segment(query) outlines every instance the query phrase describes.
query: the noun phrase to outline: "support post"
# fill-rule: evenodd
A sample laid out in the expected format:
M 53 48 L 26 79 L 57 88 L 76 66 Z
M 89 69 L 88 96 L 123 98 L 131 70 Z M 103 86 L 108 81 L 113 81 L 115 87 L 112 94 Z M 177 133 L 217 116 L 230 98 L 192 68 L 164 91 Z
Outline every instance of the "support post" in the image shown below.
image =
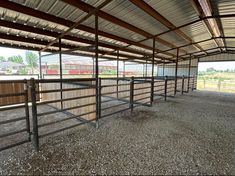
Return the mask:
M 177 81 L 178 67 L 178 60 L 179 52 L 179 48 L 177 48 L 177 53 L 176 62 L 175 75 L 175 95 L 177 91 Z
M 146 63 L 145 68 L 146 66 L 145 73 L 145 77 L 147 77 L 147 61 L 146 59 Z
M 145 67 L 143 63 L 143 77 L 145 77 Z
M 164 58 L 163 69 L 163 76 L 165 76 L 165 60 Z
M 98 15 L 96 12 L 95 17 L 95 71 L 96 75 L 95 73 L 96 91 L 96 128 L 100 127 L 99 126 L 98 122 L 100 113 L 99 110 L 100 106 L 99 108 L 99 100 L 100 98 L 98 97 L 102 95 L 99 95 L 99 84 L 102 84 L 100 83 L 99 82 L 99 71 L 98 54 Z
M 125 77 L 125 61 L 123 61 L 123 77 Z
M 187 92 L 189 92 L 190 85 L 190 81 L 191 77 L 190 79 L 191 71 L 191 65 L 192 55 L 190 54 L 189 66 L 188 75 L 188 83 Z
M 183 74 L 182 78 L 182 82 L 181 95 L 183 95 L 184 89 L 184 84 L 185 78 Z
M 31 93 L 32 109 L 32 113 L 33 129 L 33 144 L 36 151 L 40 150 L 39 149 L 39 143 L 38 128 L 37 110 L 36 99 L 35 81 L 34 77 L 33 79 L 32 77 L 30 80 Z
M 116 86 L 117 96 L 116 94 L 117 98 L 118 100 L 119 95 L 118 90 L 119 92 L 119 50 L 117 50 L 117 88 Z
M 101 118 L 101 112 L 102 108 L 101 99 L 102 93 L 101 95 L 102 91 L 101 93 L 102 89 L 102 80 L 103 79 L 99 78 L 98 85 L 98 114 L 96 122 L 97 122 L 96 124 L 96 128 L 98 128 L 98 120 Z
M 134 105 L 133 107 L 134 103 L 134 78 L 132 75 L 130 82 L 130 104 L 131 112 L 133 112 L 133 109 Z
M 95 76 L 95 64 L 94 57 L 92 57 L 92 64 L 93 62 L 92 69 L 92 78 L 96 77 Z
M 152 71 L 151 86 L 151 103 L 150 101 L 151 107 L 154 99 L 154 65 L 155 51 L 155 37 L 153 40 L 153 44 L 152 59 Z
M 164 99 L 166 102 L 167 98 L 167 86 L 168 80 L 168 76 L 165 76 L 165 84 L 164 88 L 165 86 L 164 93 Z
M 26 79 L 24 79 L 24 86 L 25 102 L 25 110 L 26 122 L 26 126 L 28 134 L 28 140 L 31 141 L 31 136 L 30 125 L 30 121 L 29 117 L 30 119 L 29 115 L 30 117 L 29 112 L 29 107 L 28 102 L 29 104 L 28 92 L 29 94 L 28 88 L 28 86 L 29 88 L 28 83 Z
M 63 97 L 63 93 L 62 88 L 63 90 L 62 80 L 63 78 L 62 73 L 63 75 L 62 70 L 62 54 L 61 50 L 62 52 L 61 47 L 61 38 L 59 38 L 59 61 L 60 75 L 60 91 L 61 105 L 61 109 L 63 109 L 63 100 L 62 102 Z
M 39 78 L 42 79 L 42 68 L 41 55 L 41 51 L 39 51 Z
M 193 76 L 192 88 L 192 92 L 194 90 L 194 86 L 195 82 L 194 83 L 195 79 L 195 76 Z M 205 84 L 204 83 L 204 85 L 205 85 Z

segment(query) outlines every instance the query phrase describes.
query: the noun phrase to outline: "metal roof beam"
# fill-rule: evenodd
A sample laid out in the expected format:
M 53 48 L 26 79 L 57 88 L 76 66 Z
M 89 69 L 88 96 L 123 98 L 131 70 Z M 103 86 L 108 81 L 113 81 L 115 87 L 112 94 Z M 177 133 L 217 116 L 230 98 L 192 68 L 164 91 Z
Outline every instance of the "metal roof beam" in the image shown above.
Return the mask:
M 198 0 L 191 0 L 192 4 L 193 7 L 201 19 L 202 18 L 209 16 L 212 16 L 213 14 L 211 6 L 209 0 L 202 0 L 204 1 Z M 203 20 L 204 23 L 212 37 L 218 37 L 222 36 L 222 35 L 219 28 L 217 23 L 215 19 L 207 19 Z M 217 46 L 219 47 L 221 46 L 219 42 L 215 39 L 214 41 Z M 221 38 L 221 42 L 223 46 L 225 45 L 222 39 Z
M 13 41 L 17 41 L 25 43 L 41 45 L 43 45 L 40 49 L 44 48 L 43 47 L 43 46 L 47 46 L 49 42 L 39 40 L 35 39 L 27 38 L 19 36 L 9 35 L 4 34 L 0 34 L 0 38 Z M 69 49 L 64 52 L 66 53 L 76 51 L 84 51 L 93 53 L 94 51 L 92 46 L 77 46 L 79 47 L 63 44 L 61 44 L 61 47 L 64 49 Z M 145 61 L 147 60 L 143 57 L 137 57 L 126 54 L 119 53 L 119 56 L 128 58 L 132 60 L 136 59 Z M 50 48 L 47 48 L 46 51 L 58 51 L 58 50 Z M 104 54 L 106 51 L 99 50 L 99 54 Z M 57 47 L 60 46 L 58 45 L 60 44 L 56 43 L 51 46 Z M 116 53 L 112 53 L 109 55 L 113 56 L 116 56 Z M 9 44 L 1 44 L 4 45 L 11 45 Z M 16 46 L 18 46 L 15 44 L 11 44 Z M 150 59 L 147 61 L 151 61 Z
M 73 22 L 50 14 L 27 7 L 17 3 L 11 2 L 7 0 L 3 0 L 2 2 L 1 0 L 0 7 L 2 7 L 11 10 L 28 15 L 34 17 L 48 21 L 62 25 L 68 27 L 73 25 L 74 24 Z M 131 40 L 114 35 L 113 34 L 98 30 L 98 35 L 109 38 L 126 43 L 130 45 L 132 45 L 146 49 L 151 50 L 152 50 L 152 47 L 136 42 Z M 76 29 L 82 30 L 86 32 L 88 32 L 94 34 L 94 29 L 90 27 L 83 25 L 79 25 Z M 166 55 L 175 57 L 174 56 L 174 55 L 170 53 L 164 53 Z M 36 27 L 35 30 L 37 29 Z
M 118 25 L 131 31 L 141 35 L 145 37 L 152 37 L 153 35 L 145 31 L 130 24 L 124 21 L 109 14 L 101 10 L 96 14 L 100 17 L 114 24 Z M 92 10 L 96 8 L 80 0 L 61 0 L 63 1 L 78 8 L 83 11 L 87 13 Z M 156 37 L 156 41 L 160 42 L 161 43 L 166 46 L 170 47 L 176 47 L 175 45 L 168 42 L 158 37 Z M 186 52 L 185 50 L 181 50 L 181 52 Z
M 81 23 L 85 21 L 90 17 L 95 14 L 101 9 L 113 0 L 105 0 L 105 1 L 96 8 L 95 8 L 90 11 L 89 12 L 88 14 L 78 21 L 71 26 L 65 31 L 58 36 L 57 36 L 55 40 L 51 41 L 44 49 L 40 50 L 43 51 L 55 43 L 59 41 L 58 40 L 64 37 L 64 36 L 69 34 L 72 30 L 78 27 Z
M 158 12 L 145 2 L 144 1 L 136 0 L 128 0 L 131 2 L 141 9 L 142 10 L 154 18 L 165 26 L 169 29 L 171 30 L 176 28 L 176 26 L 168 20 Z M 192 39 L 179 29 L 175 29 L 177 30 L 173 30 L 173 31 L 186 41 L 190 43 L 192 43 Z M 195 47 L 200 50 L 203 51 L 203 48 L 199 45 L 195 44 Z
M 53 37 L 57 37 L 60 33 L 54 32 L 48 31 L 50 30 L 45 30 L 28 26 L 17 23 L 13 23 L 8 21 L 5 21 L 0 19 L 0 26 L 7 27 L 7 28 L 11 28 L 23 31 L 34 33 L 47 36 Z M 117 46 L 111 45 L 101 42 L 99 42 L 99 46 L 112 49 L 119 49 L 119 50 L 131 53 L 142 55 L 146 54 L 145 53 L 135 50 L 128 48 L 121 48 Z M 93 45 L 94 43 L 94 41 L 77 37 L 73 36 L 72 36 L 67 35 L 62 38 L 64 39 L 79 42 L 87 44 L 89 44 Z

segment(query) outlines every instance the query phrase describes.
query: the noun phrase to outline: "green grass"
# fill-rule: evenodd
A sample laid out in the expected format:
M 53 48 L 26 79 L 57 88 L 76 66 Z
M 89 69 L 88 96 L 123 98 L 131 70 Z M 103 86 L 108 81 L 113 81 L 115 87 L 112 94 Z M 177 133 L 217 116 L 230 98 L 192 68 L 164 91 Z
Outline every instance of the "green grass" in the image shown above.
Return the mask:
M 222 92 L 226 92 L 235 93 L 235 72 L 201 72 L 200 74 L 199 72 L 197 87 L 198 90 L 204 90 Z

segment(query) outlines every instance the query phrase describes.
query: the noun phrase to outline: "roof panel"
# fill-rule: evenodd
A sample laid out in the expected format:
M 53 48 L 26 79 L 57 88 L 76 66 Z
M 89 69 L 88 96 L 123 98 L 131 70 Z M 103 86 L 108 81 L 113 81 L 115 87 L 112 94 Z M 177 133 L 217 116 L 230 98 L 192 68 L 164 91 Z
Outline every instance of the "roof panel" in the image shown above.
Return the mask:
M 145 2 L 146 2 L 163 16 L 172 23 L 176 26 L 179 26 L 195 20 L 199 19 L 198 15 L 197 15 L 192 6 L 190 2 L 191 1 L 185 0 L 145 0 Z

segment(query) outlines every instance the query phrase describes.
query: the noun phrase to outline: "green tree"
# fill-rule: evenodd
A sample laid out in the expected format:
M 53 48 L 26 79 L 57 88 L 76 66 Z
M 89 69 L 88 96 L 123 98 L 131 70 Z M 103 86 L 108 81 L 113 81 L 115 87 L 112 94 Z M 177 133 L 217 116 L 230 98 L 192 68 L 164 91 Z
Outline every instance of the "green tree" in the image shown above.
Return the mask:
M 0 57 L 0 62 L 5 62 L 6 61 L 5 57 L 1 56 Z
M 35 53 L 28 51 L 26 51 L 26 61 L 28 65 L 31 69 L 32 71 L 32 75 L 34 73 L 34 69 L 38 67 L 38 57 Z
M 208 67 L 206 71 L 209 72 L 215 72 L 216 70 L 212 67 L 209 68 Z
M 9 61 L 16 63 L 23 64 L 23 60 L 22 56 L 18 55 L 19 56 L 12 56 L 8 58 L 8 62 Z

